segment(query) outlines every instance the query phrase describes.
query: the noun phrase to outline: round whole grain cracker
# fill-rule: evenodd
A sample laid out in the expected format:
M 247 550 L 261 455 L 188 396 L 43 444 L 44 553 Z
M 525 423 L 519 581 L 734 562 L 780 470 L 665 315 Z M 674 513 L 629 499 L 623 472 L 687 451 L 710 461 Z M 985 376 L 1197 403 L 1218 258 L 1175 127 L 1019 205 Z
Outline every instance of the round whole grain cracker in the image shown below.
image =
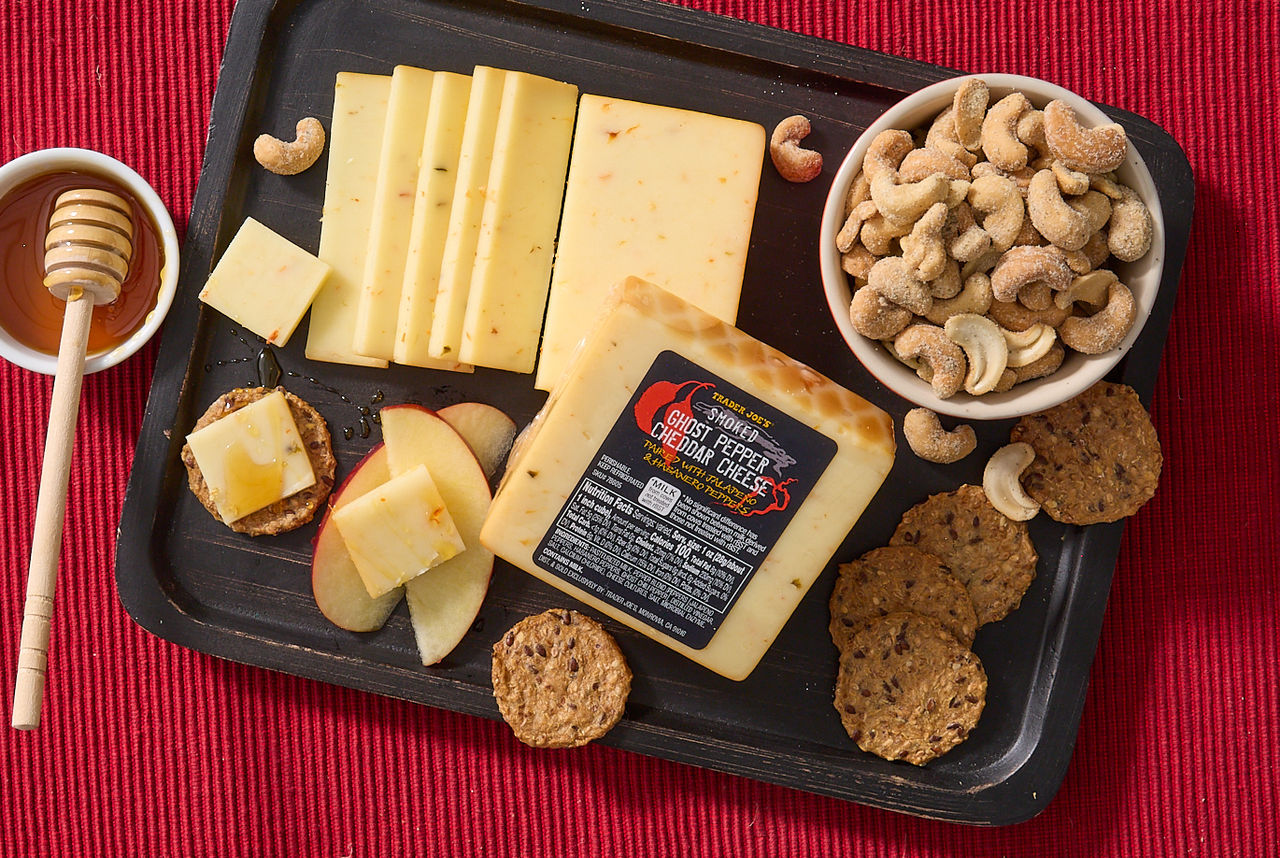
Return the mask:
M 846 730 L 859 747 L 884 758 L 924 765 L 963 742 L 978 722 L 985 704 L 987 676 L 979 658 L 942 628 L 938 621 L 909 612 L 897 612 L 881 617 L 855 635 L 841 656 L 833 703 Z
M 621 719 L 630 690 L 632 673 L 614 638 L 597 622 L 575 611 L 555 609 L 520 620 L 492 647 L 492 688 L 501 714 L 521 742 L 537 748 L 564 748 L 581 746 L 606 734 Z
M 1025 523 L 1011 520 L 993 507 L 980 486 L 965 485 L 954 491 L 931 496 L 905 513 L 890 541 L 894 545 L 910 545 L 939 558 L 965 586 L 973 603 L 979 627 L 1002 618 L 1017 607 L 1035 575 L 1038 556 L 1032 543 Z
M 1021 476 L 1025 490 L 1051 518 L 1063 523 L 1083 525 L 1115 521 L 1133 514 L 1153 496 L 1159 481 L 1163 459 L 1156 431 L 1136 392 L 1126 385 L 1101 381 L 1076 397 L 1050 409 L 1023 417 L 1012 430 L 1011 440 L 1028 442 L 1037 455 Z
M 963 583 L 952 574 L 938 558 L 911 546 L 900 545 L 875 548 L 854 561 L 839 565 L 837 581 L 830 600 L 830 633 L 836 646 L 842 650 L 853 636 L 872 621 L 890 613 L 906 610 L 934 618 L 963 645 L 971 646 L 977 629 L 977 620 L 973 603 Z
M 280 534 L 297 528 L 310 521 L 329 496 L 334 484 L 336 465 L 330 433 L 323 417 L 308 403 L 282 388 L 237 388 L 217 398 L 197 421 L 191 432 L 202 429 L 219 419 L 264 397 L 279 389 L 284 395 L 311 464 L 316 480 L 312 486 L 228 524 L 231 529 L 251 536 Z M 208 486 L 189 446 L 184 444 L 180 456 L 187 470 L 189 487 L 200 502 L 215 518 L 221 521 Z

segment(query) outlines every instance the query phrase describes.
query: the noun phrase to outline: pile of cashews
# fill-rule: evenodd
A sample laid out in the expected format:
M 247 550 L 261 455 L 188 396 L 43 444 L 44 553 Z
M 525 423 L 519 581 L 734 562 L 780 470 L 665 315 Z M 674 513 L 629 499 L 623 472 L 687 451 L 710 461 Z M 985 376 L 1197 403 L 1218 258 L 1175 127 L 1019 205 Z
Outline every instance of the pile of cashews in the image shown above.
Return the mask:
M 849 320 L 860 334 L 879 341 L 945 399 L 964 391 L 973 396 L 1010 390 L 1016 384 L 1052 374 L 1062 365 L 1067 349 L 1091 355 L 1115 349 L 1131 330 L 1138 312 L 1132 292 L 1105 264 L 1110 258 L 1131 263 L 1148 253 L 1153 235 L 1152 215 L 1137 193 L 1115 177 L 1128 152 L 1127 134 L 1115 123 L 1086 129 L 1068 104 L 1054 99 L 1040 111 L 1019 91 L 990 104 L 990 92 L 982 79 L 968 78 L 923 135 L 923 146 L 906 130 L 886 130 L 873 138 L 845 202 L 846 219 L 836 238 L 843 269 L 854 281 Z

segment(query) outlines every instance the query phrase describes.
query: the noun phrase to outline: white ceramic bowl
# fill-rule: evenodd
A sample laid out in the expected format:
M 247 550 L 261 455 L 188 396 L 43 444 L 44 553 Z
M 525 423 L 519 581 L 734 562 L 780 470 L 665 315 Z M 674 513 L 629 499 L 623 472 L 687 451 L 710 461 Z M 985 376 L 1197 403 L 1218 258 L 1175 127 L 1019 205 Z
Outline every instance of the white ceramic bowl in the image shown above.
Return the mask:
M 52 148 L 23 155 L 0 167 L 0 197 L 16 186 L 37 176 L 53 172 L 74 171 L 90 172 L 112 180 L 127 189 L 147 211 L 158 229 L 163 258 L 156 304 L 143 323 L 130 337 L 113 348 L 90 354 L 86 359 L 84 373 L 93 373 L 114 366 L 136 352 L 155 334 L 172 304 L 176 292 L 179 268 L 178 237 L 169 213 L 152 187 L 133 170 L 116 159 L 94 151 L 74 148 Z M 32 371 L 50 375 L 56 374 L 57 356 L 37 351 L 14 339 L 4 328 L 0 326 L 0 357 Z
M 1165 233 L 1161 207 L 1152 177 L 1131 143 L 1125 163 L 1116 172 L 1119 180 L 1136 190 L 1150 210 L 1155 227 L 1150 251 L 1134 263 L 1120 263 L 1113 259 L 1106 264 L 1133 291 L 1138 312 L 1133 328 L 1119 347 L 1101 355 L 1088 356 L 1070 351 L 1059 371 L 1045 378 L 1024 382 L 1007 392 L 976 397 L 962 391 L 946 400 L 937 397 L 930 385 L 892 356 L 880 343 L 856 333 L 849 318 L 851 283 L 842 269 L 835 238 L 844 220 L 844 200 L 873 138 L 886 129 L 915 130 L 926 126 L 952 102 L 954 94 L 966 77 L 957 77 L 930 86 L 910 95 L 885 112 L 858 138 L 837 172 L 826 202 L 819 235 L 821 272 L 829 308 L 841 334 L 861 363 L 885 386 L 909 401 L 941 413 L 967 419 L 990 420 L 1013 417 L 1049 408 L 1085 390 L 1108 373 L 1133 345 L 1153 306 L 1160 284 L 1165 256 Z M 1070 104 L 1086 127 L 1113 121 L 1091 102 L 1061 87 L 1033 78 L 1007 74 L 983 74 L 993 102 L 1018 89 L 1038 108 L 1057 98 Z

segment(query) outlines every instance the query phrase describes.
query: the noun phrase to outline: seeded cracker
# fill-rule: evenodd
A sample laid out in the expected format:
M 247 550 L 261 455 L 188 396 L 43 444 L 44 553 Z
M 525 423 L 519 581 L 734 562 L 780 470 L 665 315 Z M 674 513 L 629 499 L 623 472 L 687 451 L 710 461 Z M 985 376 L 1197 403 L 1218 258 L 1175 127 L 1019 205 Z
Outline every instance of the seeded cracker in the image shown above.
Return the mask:
M 622 716 L 631 685 L 632 673 L 614 639 L 596 621 L 574 611 L 555 609 L 519 621 L 493 646 L 492 671 L 493 691 L 501 714 L 521 742 L 537 748 L 564 748 L 582 746 L 606 734 Z
M 868 552 L 853 562 L 840 565 L 838 578 L 830 600 L 830 631 L 834 644 L 843 651 L 854 635 L 879 617 L 898 611 L 910 611 L 934 618 L 965 647 L 971 645 L 978 626 L 972 601 L 965 587 L 936 557 L 909 546 L 884 546 Z
M 1156 432 L 1135 391 L 1126 385 L 1100 382 L 1083 393 L 1054 408 L 1022 418 L 1012 431 L 1011 440 L 1028 442 L 1037 454 L 1021 478 L 1025 489 L 1050 517 L 1060 522 L 1081 525 L 1114 521 L 1133 514 L 1154 495 L 1162 469 L 1162 454 Z
M 905 513 L 890 542 L 894 545 L 910 545 L 939 558 L 965 586 L 973 602 L 979 626 L 1001 619 L 1017 607 L 1034 577 L 1038 556 L 1030 539 L 1026 524 L 1009 519 L 992 506 L 980 486 L 966 485 L 955 491 L 931 496 Z
M 336 464 L 330 434 L 324 419 L 313 407 L 298 397 L 281 388 L 305 448 L 317 481 L 311 486 L 228 524 L 232 530 L 254 536 L 280 534 L 297 528 L 310 521 L 329 495 L 334 484 Z M 216 399 L 196 423 L 191 432 L 202 429 L 219 419 L 274 392 L 272 388 L 258 387 L 234 389 Z M 183 446 L 181 457 L 187 470 L 190 489 L 216 519 L 221 520 L 204 478 L 188 445 Z
M 884 616 L 854 636 L 840 659 L 834 702 L 846 730 L 859 748 L 890 760 L 903 760 L 920 766 L 943 754 L 965 740 L 978 721 L 985 704 L 987 678 L 980 660 L 932 619 L 905 611 Z

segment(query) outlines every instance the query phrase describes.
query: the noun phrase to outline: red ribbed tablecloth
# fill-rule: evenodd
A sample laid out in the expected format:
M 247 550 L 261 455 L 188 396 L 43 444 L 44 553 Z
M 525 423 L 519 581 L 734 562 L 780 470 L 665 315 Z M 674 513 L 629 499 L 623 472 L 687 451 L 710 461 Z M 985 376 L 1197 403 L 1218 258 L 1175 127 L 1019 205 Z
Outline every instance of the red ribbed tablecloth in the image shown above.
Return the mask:
M 1280 15 L 1275 4 L 1213 0 L 1196 3 L 1031 3 L 709 0 L 690 5 L 783 28 L 971 71 L 1006 71 L 1038 76 L 1155 120 L 1184 146 L 1196 176 L 1193 233 L 1152 409 L 1167 459 L 1158 496 L 1128 523 L 1072 763 L 1056 800 L 1032 822 L 996 830 L 929 822 L 597 746 L 560 754 L 521 747 L 503 725 L 219 661 L 162 641 L 134 625 L 117 600 L 113 573 L 115 528 L 155 360 L 155 344 L 121 366 L 86 378 L 54 628 L 45 722 L 35 734 L 0 728 L 0 855 L 251 856 L 512 855 L 1280 856 L 1279 598 L 1280 281 L 1279 205 Z M 183 233 L 197 180 L 232 0 L 10 0 L 0 7 L 0 162 L 43 147 L 71 145 L 101 150 L 130 164 L 157 188 Z M 6 364 L 0 367 L 0 673 L 7 720 L 51 380 Z

